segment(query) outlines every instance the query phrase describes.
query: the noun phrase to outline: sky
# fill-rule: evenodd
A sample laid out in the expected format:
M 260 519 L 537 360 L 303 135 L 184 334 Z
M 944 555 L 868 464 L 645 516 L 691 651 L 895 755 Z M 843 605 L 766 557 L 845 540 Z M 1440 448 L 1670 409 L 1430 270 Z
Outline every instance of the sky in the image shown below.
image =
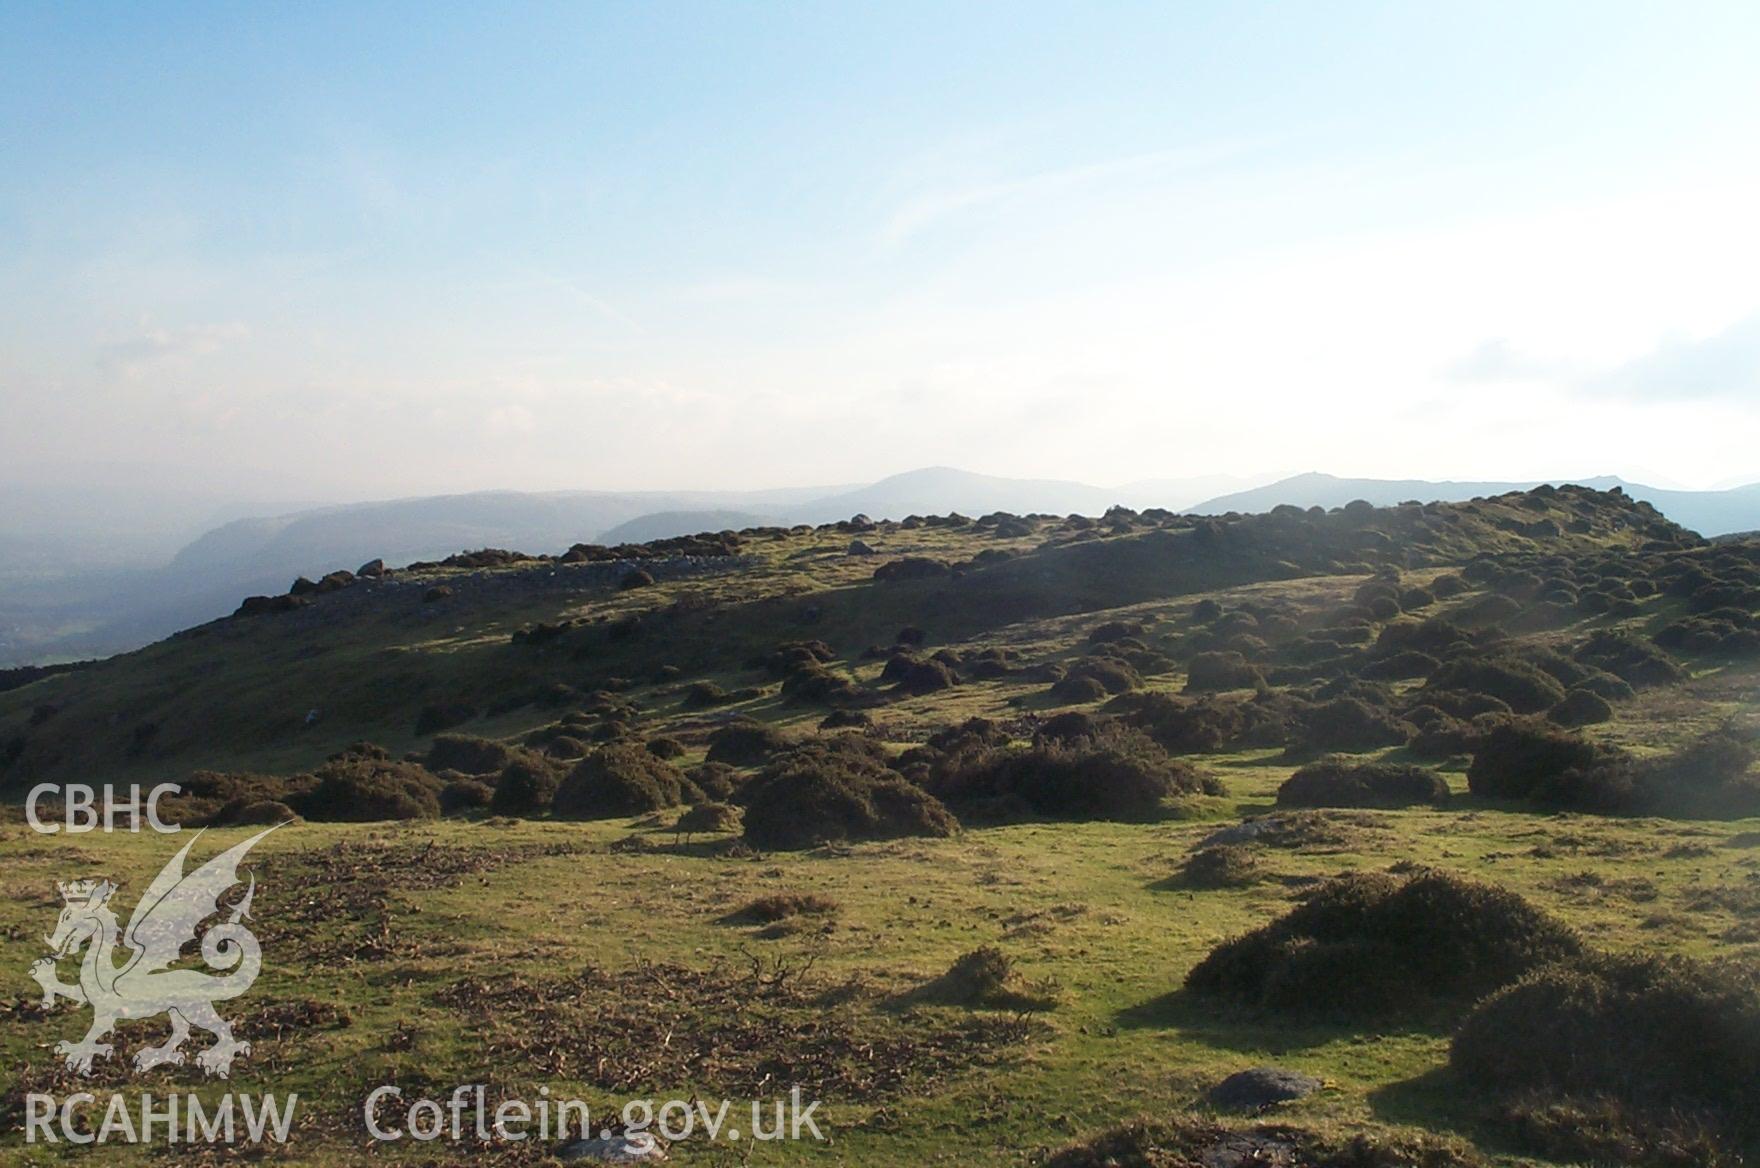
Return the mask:
M 483 489 L 741 488 L 857 482 L 923 465 L 1094 482 L 1316 469 L 1351 476 L 1521 480 L 1615 473 L 1654 484 L 1712 488 L 1760 479 L 1760 7 L 1750 3 L 1102 4 L 40 4 L 0 0 L 0 481 L 203 490 L 244 498 L 344 500 Z

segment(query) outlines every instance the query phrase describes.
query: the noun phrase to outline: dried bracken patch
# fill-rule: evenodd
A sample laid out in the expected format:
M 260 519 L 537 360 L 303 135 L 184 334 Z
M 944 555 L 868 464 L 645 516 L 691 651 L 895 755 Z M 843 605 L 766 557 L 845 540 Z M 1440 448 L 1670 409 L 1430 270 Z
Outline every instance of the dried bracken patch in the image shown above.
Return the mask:
M 439 1001 L 473 1022 L 483 1035 L 486 1059 L 503 1068 L 519 1065 L 534 1075 L 580 1079 L 601 1090 L 627 1092 L 684 1085 L 729 1098 L 757 1098 L 781 1084 L 797 1084 L 810 1097 L 868 1100 L 927 1091 L 969 1067 L 1007 1063 L 1043 1026 L 1014 1017 L 975 1015 L 947 1018 L 910 1013 L 891 1015 L 872 1009 L 872 1003 L 813 977 L 811 957 L 712 964 L 704 968 L 644 963 L 618 972 L 591 966 L 573 977 L 547 983 L 516 978 L 464 979 L 444 989 Z
M 419 957 L 419 943 L 407 935 L 393 938 L 397 895 L 456 888 L 468 878 L 484 876 L 506 866 L 547 857 L 577 854 L 584 849 L 568 844 L 538 844 L 492 848 L 468 848 L 441 845 L 432 840 L 420 843 L 375 844 L 346 842 L 333 847 L 275 854 L 264 858 L 256 868 L 259 937 L 266 949 L 278 943 L 291 943 L 305 960 L 333 965 Z

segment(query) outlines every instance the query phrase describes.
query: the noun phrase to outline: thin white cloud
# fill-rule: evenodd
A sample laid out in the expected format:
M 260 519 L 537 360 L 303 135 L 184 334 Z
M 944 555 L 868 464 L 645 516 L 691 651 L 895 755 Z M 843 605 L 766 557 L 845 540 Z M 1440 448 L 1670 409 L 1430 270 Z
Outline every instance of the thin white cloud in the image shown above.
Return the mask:
M 1652 351 L 1586 383 L 1588 390 L 1661 400 L 1682 397 L 1701 398 L 1731 396 L 1760 397 L 1760 312 L 1714 334 L 1699 339 L 1669 338 Z
M 545 271 L 509 260 L 509 266 L 515 270 L 515 278 L 488 286 L 493 290 L 507 294 L 519 294 L 536 290 L 559 292 L 571 301 L 583 305 L 607 321 L 632 329 L 641 329 L 641 324 L 616 304 L 591 289 L 583 279 L 575 276 Z
M 99 346 L 97 356 L 100 367 L 106 371 L 131 379 L 160 364 L 184 358 L 207 356 L 248 335 L 250 329 L 242 323 L 233 322 L 194 326 L 178 329 L 148 328 L 137 334 Z
M 498 437 L 523 436 L 533 434 L 537 428 L 537 420 L 532 410 L 516 403 L 493 407 L 488 411 L 485 420 L 489 433 Z
M 723 304 L 760 301 L 801 291 L 800 287 L 784 280 L 757 274 L 724 274 L 704 276 L 682 286 L 675 293 L 681 302 L 703 304 Z
M 1044 171 L 1021 177 L 985 182 L 939 185 L 912 195 L 895 208 L 887 218 L 879 237 L 886 248 L 897 248 L 942 221 L 978 209 L 1032 197 L 1047 195 L 1102 182 L 1119 182 L 1132 177 L 1156 177 L 1164 181 L 1206 169 L 1245 153 L 1245 143 L 1229 143 L 1203 147 L 1149 151 L 1107 160 Z
M 1473 383 L 1539 380 L 1552 378 L 1567 370 L 1564 363 L 1532 355 L 1519 350 L 1506 338 L 1490 338 L 1444 366 L 1440 373 L 1444 380 Z

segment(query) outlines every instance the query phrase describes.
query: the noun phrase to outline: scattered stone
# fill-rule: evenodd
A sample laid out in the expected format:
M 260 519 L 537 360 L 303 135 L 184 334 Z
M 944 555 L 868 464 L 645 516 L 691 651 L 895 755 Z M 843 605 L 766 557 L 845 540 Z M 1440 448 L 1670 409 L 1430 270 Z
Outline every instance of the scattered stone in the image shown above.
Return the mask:
M 610 1136 L 596 1136 L 560 1146 L 554 1154 L 565 1163 L 585 1162 L 615 1164 L 654 1163 L 667 1161 L 668 1157 L 656 1136 L 629 1137 L 623 1134 L 614 1134 Z
M 878 554 L 876 549 L 861 539 L 856 539 L 851 541 L 846 550 L 846 554 L 850 556 L 870 556 Z
M 1321 1089 L 1323 1085 L 1319 1079 L 1296 1071 L 1275 1067 L 1256 1067 L 1229 1075 L 1211 1090 L 1208 1097 L 1211 1104 L 1224 1110 L 1257 1111 L 1277 1104 L 1304 1098 Z
M 1222 845 L 1236 845 L 1255 841 L 1266 828 L 1272 825 L 1272 821 L 1264 820 L 1246 820 L 1241 823 L 1220 829 L 1204 838 L 1195 850 L 1199 850 Z
M 1203 1155 L 1203 1168 L 1257 1168 L 1262 1165 L 1296 1165 L 1300 1149 L 1292 1142 L 1273 1133 L 1251 1132 L 1222 1135 Z

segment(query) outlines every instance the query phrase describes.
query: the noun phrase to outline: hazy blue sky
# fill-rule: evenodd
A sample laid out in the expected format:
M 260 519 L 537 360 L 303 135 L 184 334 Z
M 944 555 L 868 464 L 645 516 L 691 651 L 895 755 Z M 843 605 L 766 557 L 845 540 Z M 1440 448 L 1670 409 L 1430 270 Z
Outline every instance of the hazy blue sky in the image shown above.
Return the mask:
M 0 21 L 0 477 L 139 476 L 300 496 L 365 497 L 487 487 L 694 487 L 852 481 L 924 464 L 1097 481 L 1273 469 L 1404 476 L 1514 478 L 1613 472 L 1698 486 L 1760 476 L 1760 7 L 1752 3 L 1088 4 L 55 5 L 2 0 Z

